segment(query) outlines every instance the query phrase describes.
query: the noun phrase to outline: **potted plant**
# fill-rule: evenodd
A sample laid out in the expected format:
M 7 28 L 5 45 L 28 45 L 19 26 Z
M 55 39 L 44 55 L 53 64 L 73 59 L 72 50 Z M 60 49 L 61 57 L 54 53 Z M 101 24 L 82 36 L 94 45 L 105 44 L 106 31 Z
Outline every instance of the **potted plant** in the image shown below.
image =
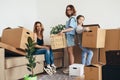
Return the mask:
M 61 35 L 57 33 L 59 33 L 63 30 L 65 29 L 65 25 L 60 24 L 56 25 L 54 28 L 53 26 L 50 32 L 50 42 L 51 40 L 50 44 L 51 42 L 51 47 L 52 49 L 56 49 L 65 48 L 66 46 L 66 41 L 65 34 L 61 34 Z
M 53 27 L 52 28 L 50 32 L 50 34 L 57 34 L 64 29 L 65 29 L 65 25 L 59 24 L 57 26 Z
M 37 80 L 37 77 L 34 73 L 34 68 L 36 67 L 35 56 L 33 56 L 33 54 L 35 51 L 35 47 L 34 47 L 36 43 L 35 44 L 31 37 L 28 37 L 26 45 L 27 49 L 26 47 L 26 58 L 28 61 L 27 68 L 29 72 L 30 70 L 31 74 L 29 75 L 25 75 L 24 80 Z

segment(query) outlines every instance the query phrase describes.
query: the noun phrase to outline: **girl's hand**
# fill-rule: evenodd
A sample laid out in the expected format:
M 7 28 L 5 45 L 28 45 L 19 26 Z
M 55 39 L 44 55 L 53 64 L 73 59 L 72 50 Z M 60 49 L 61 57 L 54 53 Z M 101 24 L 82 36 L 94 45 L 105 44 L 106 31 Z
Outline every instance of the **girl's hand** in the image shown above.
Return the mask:
M 89 27 L 85 27 L 86 32 L 87 31 L 90 31 L 90 28 Z
M 63 34 L 63 29 L 60 33 L 57 34 L 61 35 Z

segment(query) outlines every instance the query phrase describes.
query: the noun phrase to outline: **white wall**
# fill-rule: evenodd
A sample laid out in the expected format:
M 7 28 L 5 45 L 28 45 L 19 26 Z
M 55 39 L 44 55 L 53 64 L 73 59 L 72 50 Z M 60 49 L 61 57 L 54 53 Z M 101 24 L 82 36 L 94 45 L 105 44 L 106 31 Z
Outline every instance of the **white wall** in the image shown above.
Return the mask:
M 24 26 L 29 29 L 31 30 L 33 29 L 33 25 L 35 21 L 39 21 L 38 20 L 42 22 L 45 28 L 45 32 L 44 33 L 45 37 L 45 42 L 48 43 L 49 43 L 49 37 L 50 27 L 54 26 L 58 24 L 65 24 L 65 22 L 67 19 L 67 17 L 65 15 L 65 11 L 66 5 L 71 4 L 73 4 L 75 7 L 77 11 L 77 14 L 81 14 L 85 16 L 86 17 L 85 24 L 91 24 L 98 23 L 103 28 L 120 28 L 120 8 L 120 4 L 119 6 L 120 0 L 0 0 L 0 36 L 2 32 L 2 29 L 8 26 L 13 27 L 20 26 L 18 25 Z
M 32 30 L 33 28 L 34 21 L 37 19 L 37 11 L 36 0 L 0 0 L 0 35 L 1 37 L 2 31 L 3 29 L 7 27 L 9 27 L 7 26 L 14 28 L 12 27 L 22 26 L 27 28 L 28 29 Z
M 97 23 L 101 25 L 102 28 L 117 28 L 119 27 L 120 29 L 120 21 L 119 23 L 120 19 L 120 0 L 77 0 L 75 1 L 71 0 L 72 3 L 76 6 L 77 12 L 78 14 L 82 14 L 86 17 L 85 24 Z
M 66 5 L 71 4 L 73 4 L 75 7 L 77 11 L 77 14 L 81 14 L 85 16 L 86 19 L 84 24 L 101 24 L 99 25 L 103 28 L 120 28 L 120 15 L 119 17 L 120 13 L 120 4 L 119 6 L 120 0 L 48 0 L 40 1 L 42 0 L 37 0 L 38 2 L 37 1 L 38 9 L 38 20 L 39 20 L 44 24 L 45 28 L 45 33 L 44 31 L 45 38 L 45 42 L 49 43 L 49 35 L 50 27 L 53 26 L 54 26 L 61 23 L 64 24 L 65 24 L 66 19 L 67 19 L 64 12 L 65 12 Z

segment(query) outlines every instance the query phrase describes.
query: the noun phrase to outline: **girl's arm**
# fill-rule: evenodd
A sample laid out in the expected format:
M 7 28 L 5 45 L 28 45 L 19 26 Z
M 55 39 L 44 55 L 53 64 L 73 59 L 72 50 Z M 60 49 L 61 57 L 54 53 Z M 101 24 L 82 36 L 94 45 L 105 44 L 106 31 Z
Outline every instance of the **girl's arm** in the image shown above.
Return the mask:
M 70 27 L 66 29 L 61 31 L 61 33 L 64 33 L 69 32 L 75 29 L 76 27 L 76 22 L 75 18 L 71 18 L 71 20 L 70 18 L 68 23 L 70 24 L 68 26 Z
M 73 30 L 72 26 L 71 28 L 68 28 L 61 31 L 63 33 L 69 32 Z
M 85 31 L 90 31 L 89 27 L 84 27 L 81 29 L 77 28 L 76 30 L 77 34 L 80 34 Z

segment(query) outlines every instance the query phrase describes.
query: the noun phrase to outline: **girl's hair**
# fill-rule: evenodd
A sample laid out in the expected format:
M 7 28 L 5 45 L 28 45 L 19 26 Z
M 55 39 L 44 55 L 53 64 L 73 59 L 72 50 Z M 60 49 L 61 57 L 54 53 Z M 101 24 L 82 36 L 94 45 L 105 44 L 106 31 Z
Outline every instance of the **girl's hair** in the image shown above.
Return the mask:
M 40 33 L 40 34 L 43 38 L 43 34 L 44 28 L 41 22 L 37 21 L 34 23 L 34 27 L 33 32 L 37 34 L 38 35 L 39 34 L 37 30 L 37 24 L 40 24 L 40 26 L 42 29 Z
M 82 15 L 78 15 L 76 19 L 77 19 L 77 23 L 78 23 L 78 19 L 81 17 L 85 18 L 84 19 L 86 18 Z M 82 25 L 83 27 L 83 24 Z
M 72 17 L 70 16 L 76 15 L 76 11 L 74 6 L 72 5 L 67 5 L 66 9 L 66 13 L 65 11 L 67 17 Z M 68 14 L 67 9 L 68 7 L 74 12 L 70 15 Z

